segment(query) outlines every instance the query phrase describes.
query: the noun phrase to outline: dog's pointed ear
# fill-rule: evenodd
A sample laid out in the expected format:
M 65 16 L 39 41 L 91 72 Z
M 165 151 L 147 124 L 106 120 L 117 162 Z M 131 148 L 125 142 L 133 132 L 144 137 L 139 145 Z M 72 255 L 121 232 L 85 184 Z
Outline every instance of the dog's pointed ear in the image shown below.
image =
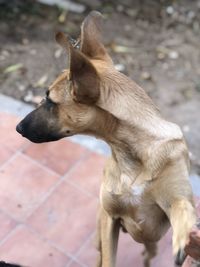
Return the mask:
M 80 49 L 84 54 L 90 58 L 97 59 L 99 59 L 112 63 L 112 60 L 108 54 L 102 42 L 101 26 L 102 22 L 102 16 L 101 12 L 93 11 L 89 13 L 89 14 L 84 20 L 81 26 L 81 45 Z
M 93 65 L 85 55 L 72 47 L 71 51 L 70 52 L 70 76 L 72 83 L 72 90 L 73 96 L 75 101 L 85 104 L 95 104 L 97 101 L 99 97 L 100 93 L 100 79 L 98 74 L 94 66 Z
M 70 74 L 70 78 L 72 85 L 71 91 L 73 96 L 74 101 L 81 103 L 90 105 L 96 103 L 99 97 L 100 93 L 100 79 L 98 74 L 95 68 L 88 58 L 81 52 L 72 46 L 69 40 L 63 33 L 60 32 L 56 34 L 56 40 L 62 47 L 68 51 L 69 57 Z

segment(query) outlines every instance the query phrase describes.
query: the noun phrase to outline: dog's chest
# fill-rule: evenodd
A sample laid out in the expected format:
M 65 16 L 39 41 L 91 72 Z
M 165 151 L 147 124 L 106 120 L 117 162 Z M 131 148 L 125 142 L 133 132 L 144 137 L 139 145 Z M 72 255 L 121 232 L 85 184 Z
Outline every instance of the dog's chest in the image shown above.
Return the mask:
M 140 201 L 142 196 L 145 191 L 146 185 L 145 183 L 137 185 L 132 185 L 131 188 L 131 190 L 133 201 Z
M 113 187 L 112 191 L 111 189 L 106 187 L 106 185 L 102 185 L 101 196 L 101 200 L 102 204 L 105 209 L 110 215 L 115 217 L 119 216 L 119 217 L 127 213 L 132 213 L 132 216 L 138 210 L 143 201 L 143 197 L 145 193 L 147 187 L 146 183 L 139 183 L 141 184 L 133 183 L 132 185 L 128 178 L 128 177 L 123 176 L 125 177 L 121 177 L 125 180 L 121 184 L 115 187 Z

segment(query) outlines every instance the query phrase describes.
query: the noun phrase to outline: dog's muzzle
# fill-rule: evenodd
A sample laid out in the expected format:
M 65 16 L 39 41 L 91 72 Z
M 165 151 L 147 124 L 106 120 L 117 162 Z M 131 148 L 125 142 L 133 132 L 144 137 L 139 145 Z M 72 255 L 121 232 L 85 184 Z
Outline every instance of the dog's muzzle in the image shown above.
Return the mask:
M 56 141 L 64 137 L 65 137 L 65 135 L 60 133 L 55 130 L 48 131 L 50 130 L 48 128 L 45 124 L 42 128 L 41 125 L 37 125 L 34 127 L 32 127 L 31 123 L 28 123 L 29 120 L 25 119 L 26 120 L 22 120 L 16 127 L 16 131 L 24 137 L 31 141 L 35 143 L 40 143 L 47 142 Z
M 66 136 L 61 132 L 61 128 L 58 122 L 58 118 L 57 115 L 56 110 L 52 110 L 47 104 L 44 104 L 31 112 L 21 121 L 19 123 L 16 127 L 16 131 L 24 137 L 35 143 L 40 143 L 54 141 L 58 140 Z

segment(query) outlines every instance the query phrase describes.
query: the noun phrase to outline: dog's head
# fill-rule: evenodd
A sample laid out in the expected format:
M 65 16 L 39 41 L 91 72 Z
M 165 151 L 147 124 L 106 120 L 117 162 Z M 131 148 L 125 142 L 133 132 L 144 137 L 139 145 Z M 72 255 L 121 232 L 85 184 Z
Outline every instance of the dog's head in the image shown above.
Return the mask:
M 59 44 L 67 50 L 69 59 L 69 70 L 64 71 L 53 83 L 49 88 L 46 94 L 46 98 L 42 102 L 39 107 L 26 116 L 17 126 L 16 128 L 19 133 L 33 142 L 39 143 L 43 142 L 54 141 L 64 137 L 73 135 L 79 133 L 90 133 L 99 127 L 104 127 L 100 125 L 102 120 L 101 118 L 108 118 L 104 110 L 103 110 L 96 105 L 100 97 L 102 84 L 101 75 L 102 69 L 104 69 L 108 66 L 113 66 L 112 61 L 108 55 L 104 46 L 101 41 L 99 25 L 101 18 L 101 14 L 94 11 L 87 16 L 82 25 L 81 30 L 80 48 L 78 49 L 71 44 L 69 38 L 62 33 L 57 33 L 56 39 Z M 105 124 L 104 120 L 101 124 Z

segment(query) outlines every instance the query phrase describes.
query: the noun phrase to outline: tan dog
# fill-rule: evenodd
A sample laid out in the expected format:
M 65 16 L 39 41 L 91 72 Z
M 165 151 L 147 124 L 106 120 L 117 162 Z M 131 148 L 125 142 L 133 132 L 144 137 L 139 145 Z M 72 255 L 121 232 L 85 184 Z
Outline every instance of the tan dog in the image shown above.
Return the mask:
M 141 88 L 126 76 L 116 70 L 101 41 L 99 26 L 101 14 L 97 12 L 91 12 L 83 22 L 81 29 L 80 49 L 73 47 L 63 33 L 57 33 L 56 39 L 69 53 L 70 69 L 63 72 L 49 88 L 46 98 L 40 106 L 26 117 L 17 127 L 17 131 L 30 140 L 37 143 L 57 140 L 63 137 L 82 133 L 104 139 L 110 146 L 113 153 L 106 166 L 100 192 L 100 208 L 98 228 L 98 247 L 100 254 L 97 267 L 115 267 L 115 262 L 118 238 L 120 226 L 126 231 L 137 241 L 145 244 L 144 263 L 145 267 L 150 266 L 150 260 L 156 253 L 156 243 L 163 235 L 171 224 L 173 231 L 173 252 L 175 253 L 184 248 L 189 232 L 196 221 L 194 206 L 191 188 L 188 178 L 188 170 L 189 164 L 187 148 L 180 128 L 176 125 L 163 119 L 151 100 Z

